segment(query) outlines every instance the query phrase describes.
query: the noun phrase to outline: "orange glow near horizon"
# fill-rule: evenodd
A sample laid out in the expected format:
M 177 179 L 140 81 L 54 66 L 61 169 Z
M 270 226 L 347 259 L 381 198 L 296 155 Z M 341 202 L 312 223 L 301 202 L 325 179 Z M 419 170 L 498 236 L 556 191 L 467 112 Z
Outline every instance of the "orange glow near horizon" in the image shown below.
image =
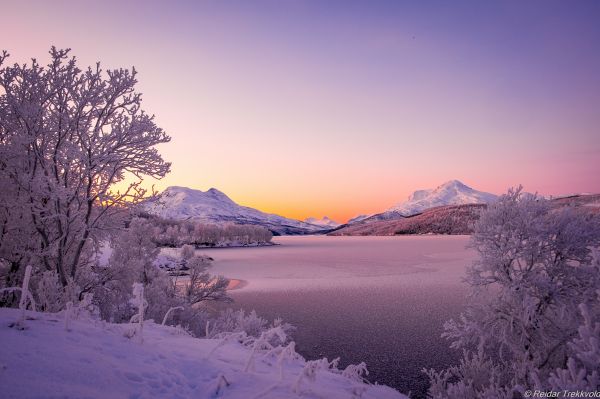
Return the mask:
M 600 7 L 593 2 L 572 4 L 537 2 L 462 3 L 346 2 L 281 2 L 249 4 L 224 2 L 106 2 L 99 8 L 88 2 L 21 2 L 4 5 L 0 48 L 11 52 L 10 62 L 26 62 L 34 56 L 44 65 L 50 45 L 72 48 L 81 68 L 100 60 L 104 69 L 135 66 L 139 73 L 138 90 L 143 93 L 143 107 L 173 139 L 158 149 L 173 165 L 171 174 L 155 184 L 158 190 L 174 185 L 206 190 L 214 186 L 239 204 L 297 219 L 327 216 L 341 223 L 359 214 L 380 212 L 405 199 L 414 190 L 433 187 L 455 178 L 478 190 L 499 194 L 521 183 L 527 191 L 556 195 L 577 192 L 600 192 L 600 79 L 599 75 Z

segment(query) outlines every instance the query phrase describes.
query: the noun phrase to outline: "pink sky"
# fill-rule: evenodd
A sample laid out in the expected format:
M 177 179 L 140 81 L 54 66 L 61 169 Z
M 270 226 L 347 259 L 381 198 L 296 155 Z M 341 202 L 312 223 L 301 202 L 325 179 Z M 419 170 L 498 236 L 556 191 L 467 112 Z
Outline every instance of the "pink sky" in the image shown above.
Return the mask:
M 410 5 L 393 2 L 311 2 L 307 1 L 247 2 L 21 2 L 3 4 L 0 48 L 10 51 L 12 61 L 24 62 L 33 57 L 46 61 L 49 46 L 71 47 L 83 67 L 100 60 L 106 68 L 136 66 L 146 111 L 156 114 L 158 124 L 172 136 L 172 142 L 159 149 L 166 159 L 173 162 L 172 174 L 156 184 L 159 189 L 173 184 L 201 189 L 217 188 L 241 204 L 295 218 L 328 216 L 342 222 L 357 214 L 379 212 L 406 198 L 413 190 L 433 187 L 455 178 L 477 189 L 499 194 L 515 184 L 545 194 L 600 191 L 600 31 L 598 2 L 534 2 L 470 3 Z

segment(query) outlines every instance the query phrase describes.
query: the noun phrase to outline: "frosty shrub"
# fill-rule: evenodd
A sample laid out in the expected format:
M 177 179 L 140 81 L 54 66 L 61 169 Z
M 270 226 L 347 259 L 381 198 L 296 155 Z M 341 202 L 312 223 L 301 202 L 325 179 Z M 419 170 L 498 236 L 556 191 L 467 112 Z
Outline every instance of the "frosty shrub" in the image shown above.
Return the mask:
M 68 286 L 63 287 L 55 271 L 45 271 L 34 278 L 32 282 L 32 290 L 35 294 L 39 310 L 49 312 L 57 312 L 65 308 L 67 303 L 72 303 L 77 301 L 79 289 L 70 279 Z
M 264 331 L 265 331 L 268 324 L 267 320 L 262 318 L 257 315 L 256 311 L 253 310 L 247 314 L 243 309 L 236 311 L 230 308 L 221 312 L 219 316 L 210 322 L 208 338 L 209 338 L 219 335 L 220 333 L 237 332 L 245 332 L 247 335 L 257 337 Z
M 563 369 L 568 362 L 576 364 L 584 375 L 577 377 L 581 380 L 594 379 L 593 372 L 578 353 L 578 349 L 593 332 L 593 322 L 599 317 L 597 291 L 600 287 L 600 269 L 598 260 L 592 256 L 592 249 L 600 244 L 600 225 L 597 217 L 570 207 L 554 209 L 548 201 L 535 195 L 525 194 L 519 189 L 510 190 L 485 211 L 475 226 L 470 245 L 479 253 L 479 259 L 470 267 L 466 280 L 472 291 L 467 311 L 459 319 L 446 322 L 444 336 L 452 341 L 451 347 L 465 351 L 460 364 L 440 372 L 427 371 L 431 381 L 430 396 L 434 398 L 509 398 L 536 387 L 547 390 L 553 385 L 566 384 L 567 377 L 556 369 Z M 579 311 L 582 306 L 594 316 Z M 579 335 L 579 341 L 573 341 Z
M 124 229 L 111 240 L 112 252 L 108 266 L 98 270 L 99 276 L 97 280 L 104 282 L 93 288 L 94 297 L 100 309 L 103 319 L 119 322 L 126 322 L 134 315 L 134 310 L 130 302 L 131 294 L 131 288 L 135 282 L 141 282 L 144 286 L 148 307 L 146 311 L 147 317 L 161 320 L 168 309 L 176 305 L 173 301 L 169 301 L 169 297 L 174 297 L 174 287 L 169 277 L 152 264 L 158 254 L 158 250 L 148 234 L 148 230 L 152 227 L 142 219 L 135 218 L 130 221 L 128 228 Z
M 208 273 L 207 268 L 209 264 L 206 261 L 206 257 L 198 257 L 194 256 L 186 263 L 189 270 L 187 281 L 182 281 L 183 291 L 183 295 L 186 301 L 191 305 L 202 302 L 209 301 L 214 301 L 229 302 L 232 300 L 227 296 L 226 289 L 229 284 L 229 280 L 222 276 L 213 276 Z
M 219 316 L 209 321 L 209 325 L 206 332 L 208 338 L 218 337 L 225 333 L 232 333 L 243 332 L 247 335 L 253 337 L 259 337 L 264 332 L 272 328 L 281 327 L 288 338 L 295 329 L 291 324 L 285 323 L 280 319 L 275 319 L 271 324 L 265 319 L 257 315 L 256 311 L 252 310 L 251 312 L 247 313 L 242 309 L 236 311 L 229 308 L 219 314 Z
M 19 329 L 25 329 L 25 320 L 26 316 L 25 312 L 28 305 L 32 308 L 32 310 L 36 311 L 35 301 L 31 293 L 29 283 L 32 271 L 31 265 L 28 265 L 25 270 L 25 274 L 23 279 L 23 283 L 21 287 L 16 287 L 0 288 L 0 294 L 16 292 L 20 293 L 19 303 L 20 315 L 18 321 L 10 325 L 10 327 L 15 327 Z
M 194 246 L 187 244 L 181 248 L 181 255 L 182 259 L 186 260 L 186 261 L 190 259 L 194 256 L 195 252 L 195 250 Z
M 124 229 L 111 240 L 112 253 L 107 266 L 96 269 L 97 277 L 94 281 L 103 283 L 94 285 L 92 291 L 96 302 L 100 309 L 102 318 L 116 322 L 126 322 L 132 317 L 135 311 L 130 301 L 132 284 L 139 282 L 143 285 L 146 303 L 145 317 L 160 323 L 171 308 L 182 308 L 165 320 L 167 324 L 180 324 L 198 334 L 207 317 L 196 305 L 206 301 L 229 301 L 225 290 L 229 281 L 222 277 L 214 277 L 207 270 L 211 263 L 207 257 L 194 255 L 190 250 L 191 256 L 186 262 L 190 273 L 189 278 L 179 277 L 175 279 L 155 265 L 159 250 L 148 232 L 154 227 L 150 222 L 141 218 L 133 218 Z
M 548 381 L 552 390 L 562 391 L 566 390 L 573 391 L 597 391 L 600 386 L 600 289 L 596 293 L 596 301 L 588 304 L 583 303 L 579 305 L 579 310 L 583 319 L 583 323 L 578 329 L 576 337 L 568 344 L 571 350 L 570 356 L 565 367 L 556 369 L 550 376 Z M 596 251 L 594 260 L 597 271 L 600 271 L 600 253 Z M 538 386 L 543 385 L 539 381 Z

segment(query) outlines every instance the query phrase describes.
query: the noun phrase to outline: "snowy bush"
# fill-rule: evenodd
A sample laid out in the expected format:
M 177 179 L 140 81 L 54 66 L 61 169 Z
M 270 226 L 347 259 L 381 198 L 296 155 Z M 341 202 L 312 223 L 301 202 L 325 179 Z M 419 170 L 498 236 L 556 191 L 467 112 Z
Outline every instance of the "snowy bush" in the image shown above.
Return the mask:
M 132 317 L 135 311 L 130 302 L 132 285 L 137 282 L 141 282 L 145 287 L 147 300 L 149 305 L 147 312 L 149 317 L 161 320 L 167 310 L 176 304 L 169 301 L 169 294 L 174 288 L 170 278 L 156 267 L 153 263 L 159 251 L 148 235 L 148 230 L 152 227 L 141 219 L 135 218 L 129 223 L 129 227 L 116 234 L 111 241 L 112 251 L 107 267 L 98 268 L 96 281 L 101 283 L 92 288 L 95 300 L 99 307 L 103 319 L 119 322 L 126 322 Z
M 578 329 L 578 335 L 569 343 L 572 353 L 567 362 L 567 367 L 557 369 L 552 373 L 548 379 L 549 386 L 554 390 L 561 391 L 567 390 L 570 391 L 595 391 L 599 389 L 600 383 L 600 289 L 597 293 L 597 301 L 595 306 L 581 304 L 579 308 L 581 314 L 583 318 L 583 323 Z M 596 262 L 600 262 L 600 257 L 596 257 Z
M 195 249 L 194 246 L 187 244 L 181 248 L 181 255 L 182 259 L 187 261 L 193 257 L 195 253 Z
M 162 321 L 163 322 L 160 324 L 164 326 L 169 319 L 169 318 L 174 311 L 183 310 L 184 310 L 184 307 L 182 306 L 174 306 L 176 307 L 171 307 L 165 314 Z
M 35 311 L 36 307 L 34 299 L 31 293 L 29 284 L 31 276 L 32 271 L 32 267 L 28 265 L 25 270 L 22 286 L 20 287 L 12 287 L 0 289 L 0 293 L 9 292 L 20 292 L 19 307 L 20 311 L 20 315 L 19 319 L 15 323 L 10 326 L 20 329 L 25 329 L 25 322 L 27 305 L 29 304 L 31 308 Z
M 208 266 L 204 259 L 199 257 L 194 257 L 188 261 L 189 273 L 187 280 L 182 280 L 183 296 L 187 302 L 191 305 L 202 302 L 209 301 L 214 301 L 229 302 L 232 300 L 227 296 L 226 289 L 229 284 L 229 280 L 222 276 L 212 276 L 206 270 Z
M 360 364 L 356 365 L 352 364 L 347 366 L 342 372 L 343 376 L 357 382 L 363 382 L 365 377 L 369 374 L 365 363 L 361 362 Z
M 281 327 L 277 326 L 278 327 L 273 327 L 261 333 L 259 337 L 253 340 L 251 353 L 246 363 L 244 371 L 248 372 L 254 370 L 254 360 L 257 352 L 262 351 L 275 349 L 273 343 L 279 346 L 285 343 L 288 339 L 287 335 Z
M 244 332 L 250 336 L 258 337 L 266 328 L 268 321 L 258 316 L 254 310 L 253 310 L 246 315 L 246 311 L 242 310 L 235 311 L 230 308 L 222 311 L 218 317 L 211 321 L 208 331 L 208 338 L 217 336 L 221 333 L 234 332 Z
M 189 270 L 189 277 L 173 277 L 155 265 L 159 250 L 148 232 L 153 229 L 152 224 L 145 219 L 133 218 L 129 223 L 129 227 L 122 230 L 111 242 L 113 249 L 107 266 L 97 269 L 99 283 L 92 289 L 96 302 L 99 306 L 104 319 L 119 322 L 127 322 L 136 311 L 130 302 L 132 284 L 139 282 L 143 285 L 147 307 L 145 311 L 146 318 L 161 322 L 171 308 L 181 309 L 164 321 L 170 324 L 179 324 L 199 335 L 208 316 L 194 305 L 207 301 L 229 301 L 225 290 L 229 281 L 222 277 L 214 277 L 207 270 L 211 264 L 208 257 L 194 254 L 193 249 L 187 249 L 184 255 L 187 259 L 186 266 Z
M 357 365 L 352 364 L 348 365 L 344 370 L 338 370 L 339 357 L 330 362 L 327 358 L 322 358 L 316 360 L 306 361 L 303 368 L 292 387 L 293 392 L 300 394 L 301 392 L 301 383 L 304 381 L 315 383 L 318 371 L 325 370 L 341 375 L 347 378 L 351 381 L 350 385 L 356 388 L 358 384 L 365 382 L 363 375 L 368 375 L 368 371 L 365 363 L 363 362 Z M 361 389 L 353 389 L 354 397 L 362 395 Z
M 66 307 L 66 303 L 78 301 L 79 289 L 70 278 L 67 286 L 63 287 L 56 272 L 54 271 L 45 271 L 34 278 L 32 282 L 34 295 L 37 299 L 37 302 L 41 311 L 52 312 L 58 312 Z
M 270 328 L 278 327 L 282 328 L 288 338 L 295 329 L 292 325 L 285 323 L 280 319 L 275 319 L 271 324 L 265 319 L 257 315 L 256 311 L 253 310 L 248 313 L 242 309 L 236 311 L 230 308 L 223 311 L 215 318 L 210 321 L 206 333 L 206 338 L 220 337 L 222 333 L 243 332 L 249 336 L 254 337 L 258 337 L 264 332 Z
M 317 371 L 323 368 L 325 359 L 320 359 L 318 360 L 306 361 L 306 362 L 302 370 L 298 376 L 292 388 L 293 392 L 297 394 L 301 394 L 301 385 L 302 381 L 312 382 L 313 383 L 316 381 Z
M 536 387 L 547 390 L 550 385 L 549 378 L 558 378 L 555 370 L 564 366 L 569 359 L 576 359 L 577 346 L 567 344 L 578 334 L 578 326 L 586 326 L 585 316 L 576 310 L 581 305 L 588 309 L 598 309 L 596 292 L 600 287 L 600 269 L 598 259 L 592 256 L 592 249 L 600 244 L 600 225 L 597 217 L 569 207 L 553 209 L 547 201 L 534 195 L 521 194 L 521 188 L 510 191 L 482 213 L 471 240 L 471 245 L 481 256 L 468 271 L 467 280 L 472 289 L 470 303 L 465 313 L 458 319 L 446 322 L 444 336 L 452 341 L 452 347 L 464 350 L 465 354 L 461 363 L 442 372 L 427 371 L 432 384 L 430 392 L 431 397 L 512 397 L 513 393 Z

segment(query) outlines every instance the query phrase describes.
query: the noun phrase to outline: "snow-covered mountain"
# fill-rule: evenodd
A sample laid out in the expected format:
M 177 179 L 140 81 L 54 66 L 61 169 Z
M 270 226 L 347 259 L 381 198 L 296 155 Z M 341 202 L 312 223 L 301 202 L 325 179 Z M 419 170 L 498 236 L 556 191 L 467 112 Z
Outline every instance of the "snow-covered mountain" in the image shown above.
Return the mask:
M 305 223 L 309 223 L 310 224 L 320 226 L 324 228 L 334 228 L 340 226 L 340 223 L 337 222 L 333 220 L 326 216 L 325 216 L 321 219 L 317 219 L 313 217 L 310 217 L 304 220 Z
M 317 225 L 283 217 L 278 215 L 265 213 L 256 209 L 239 205 L 219 190 L 212 188 L 205 192 L 185 187 L 172 186 L 167 188 L 154 199 L 145 204 L 145 210 L 150 213 L 163 218 L 181 220 L 189 219 L 218 224 L 229 222 L 264 226 L 277 234 L 305 234 L 324 229 L 321 225 Z
M 347 221 L 347 224 L 351 224 L 359 222 L 364 220 L 372 216 L 373 215 L 367 214 L 361 214 L 352 218 Z
M 384 213 L 395 212 L 404 216 L 410 216 L 421 212 L 427 209 L 439 206 L 450 205 L 475 204 L 494 202 L 498 197 L 493 194 L 475 190 L 468 186 L 457 180 L 451 180 L 441 185 L 434 189 L 419 190 L 410 195 L 407 201 L 398 204 L 388 209 Z

